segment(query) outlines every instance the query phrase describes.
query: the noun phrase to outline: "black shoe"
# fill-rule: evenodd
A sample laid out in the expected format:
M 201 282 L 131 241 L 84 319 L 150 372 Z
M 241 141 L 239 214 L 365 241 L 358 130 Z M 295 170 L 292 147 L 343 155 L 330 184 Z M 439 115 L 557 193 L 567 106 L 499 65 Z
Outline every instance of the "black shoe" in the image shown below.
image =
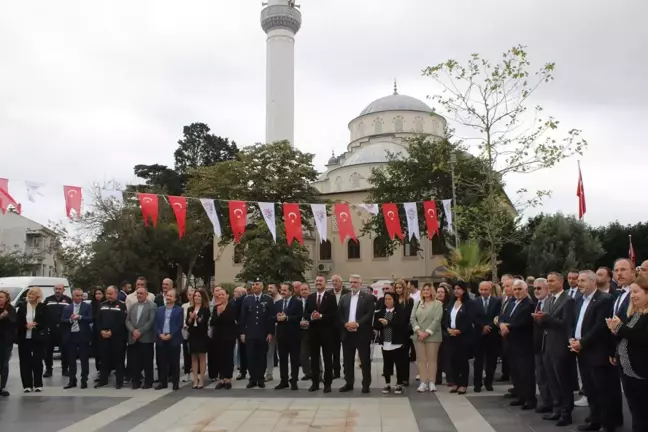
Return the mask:
M 537 403 L 526 403 L 522 405 L 521 409 L 524 410 L 535 410 L 537 405 Z
M 103 382 L 99 381 L 100 382 L 97 382 L 94 386 L 95 389 L 107 386 L 107 382 Z
M 246 374 L 242 373 L 240 374 L 236 377 L 237 382 L 238 381 L 243 380 L 246 378 Z
M 481 391 L 481 386 L 475 386 L 474 388 L 474 392 L 476 393 L 480 393 Z
M 570 417 L 561 417 L 556 424 L 556 426 L 560 427 L 567 426 L 572 424 L 572 418 Z
M 507 393 L 502 397 L 509 399 L 513 398 L 514 399 L 518 398 L 516 397 L 518 396 L 512 393 Z
M 95 377 L 94 381 L 95 383 L 100 382 L 101 379 L 100 376 L 96 376 L 98 377 Z
M 264 388 L 266 387 L 265 382 L 264 380 L 259 380 L 257 383 L 258 387 L 263 389 Z
M 232 388 L 232 384 L 230 382 L 226 382 L 228 383 L 225 383 L 223 388 L 227 390 L 230 390 Z
M 173 383 L 172 389 L 175 391 L 179 390 L 180 388 L 179 384 L 180 383 L 177 382 Z
M 289 387 L 289 384 L 284 382 L 282 382 L 273 388 L 276 390 L 280 390 L 285 389 Z
M 134 390 L 136 390 L 140 388 L 141 388 L 141 384 L 137 382 L 132 382 L 131 384 L 131 388 Z
M 0 391 L 0 397 L 6 397 L 10 396 L 10 394 L 7 390 L 3 389 L 1 390 Z
M 159 390 L 166 389 L 168 388 L 168 384 L 159 382 L 155 387 L 155 390 Z
M 115 389 L 120 390 L 118 389 L 122 389 L 123 385 L 122 383 L 117 383 L 116 382 Z
M 290 386 L 291 390 L 295 391 L 298 390 L 298 386 L 296 382 L 292 382 Z
M 520 406 L 524 405 L 524 402 L 518 399 L 518 400 L 511 401 L 509 405 L 512 406 Z
M 223 389 L 225 385 L 225 383 L 223 382 L 218 382 L 215 387 L 215 389 Z
M 87 389 L 88 387 L 87 381 L 82 381 L 81 384 L 80 388 L 83 389 Z
M 68 384 L 63 387 L 63 389 L 68 389 L 75 388 L 77 387 L 77 383 L 75 382 L 69 382 Z
M 370 392 L 370 388 L 367 386 L 366 388 L 364 385 L 361 391 L 364 394 L 368 394 Z
M 490 392 L 494 391 L 494 389 L 492 385 L 485 385 L 485 389 Z
M 326 386 L 325 384 L 323 391 L 323 393 L 331 393 L 332 390 L 330 385 Z
M 145 383 L 141 388 L 144 390 L 147 390 L 152 388 L 152 384 Z
M 547 414 L 541 417 L 545 420 L 554 421 L 560 419 L 560 414 L 556 413 L 550 413 L 552 414 Z
M 541 414 L 550 413 L 552 412 L 552 408 L 550 407 L 546 407 L 540 406 L 542 407 L 537 407 L 535 410 L 536 413 Z
M 594 431 L 598 432 L 601 428 L 601 424 L 588 423 L 590 422 L 583 424 L 582 424 L 577 427 L 578 432 L 579 431 Z
M 353 391 L 353 386 L 346 384 L 345 385 L 339 388 L 339 392 L 343 392 L 342 393 Z
M 247 389 L 251 389 L 256 387 L 257 385 L 258 384 L 254 381 L 250 380 L 246 386 Z
M 309 387 L 308 391 L 310 392 L 314 392 L 319 390 L 319 386 L 315 384 L 313 384 Z
M 48 369 L 48 371 L 47 369 L 43 375 L 43 378 L 47 378 L 52 377 L 52 370 Z

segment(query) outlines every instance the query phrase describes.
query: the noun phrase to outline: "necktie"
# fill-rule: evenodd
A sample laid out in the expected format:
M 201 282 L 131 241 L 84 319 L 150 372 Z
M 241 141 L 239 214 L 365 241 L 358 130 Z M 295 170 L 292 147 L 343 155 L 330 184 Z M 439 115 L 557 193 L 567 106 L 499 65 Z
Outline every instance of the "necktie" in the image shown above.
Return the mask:
M 72 324 L 72 331 L 74 332 L 78 332 L 79 330 L 79 324 L 77 320 L 74 320 Z M 75 303 L 73 309 L 73 313 L 76 315 L 78 315 L 79 311 L 79 305 Z
M 283 306 L 283 311 L 285 312 L 287 308 L 287 299 L 284 299 Z
M 321 299 L 322 295 L 320 294 L 318 294 L 317 299 L 317 309 L 319 309 L 321 304 Z
M 486 311 L 487 313 L 488 309 L 488 300 L 489 300 L 488 298 L 484 298 L 483 301 L 483 303 L 484 311 Z
M 254 298 L 256 298 L 256 302 L 257 304 L 260 303 L 260 297 L 258 296 L 256 297 Z
M 542 311 L 543 301 L 539 301 L 536 306 L 535 312 L 538 313 L 536 312 L 540 312 Z

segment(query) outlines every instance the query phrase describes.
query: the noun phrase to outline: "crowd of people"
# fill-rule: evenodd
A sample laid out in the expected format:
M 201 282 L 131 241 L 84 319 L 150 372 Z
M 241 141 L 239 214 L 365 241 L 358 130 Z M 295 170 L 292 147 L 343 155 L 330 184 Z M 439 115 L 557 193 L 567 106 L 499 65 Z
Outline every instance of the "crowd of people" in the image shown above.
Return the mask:
M 259 278 L 247 288 L 237 287 L 231 294 L 220 286 L 176 292 L 170 279 L 164 279 L 159 295 L 149 293 L 145 277 L 138 278 L 132 291 L 129 282 L 94 291 L 85 303 L 83 289 L 72 289 L 72 299 L 64 295 L 64 286 L 55 286 L 55 294 L 43 300 L 40 288 L 31 286 L 25 300 L 14 309 L 7 291 L 0 290 L 0 395 L 8 396 L 9 359 L 17 342 L 23 392 L 43 392 L 43 377 L 51 377 L 54 346 L 60 347 L 62 372 L 69 379 L 64 388 L 88 387 L 90 357 L 94 355 L 98 373 L 94 388 L 106 386 L 113 373 L 116 389 L 129 382 L 133 389 L 178 389 L 183 373 L 191 378 L 194 389 L 204 389 L 207 379 L 216 382 L 215 389 L 232 389 L 232 380 L 248 379 L 247 388 L 266 387 L 278 362 L 280 378 L 275 390 L 298 390 L 298 381 L 311 381 L 308 391 L 330 393 L 333 379 L 344 378 L 340 392 L 354 391 L 357 357 L 362 375 L 361 393 L 369 393 L 372 380 L 371 368 L 373 343 L 382 346 L 384 393 L 402 394 L 411 381 L 410 362 L 416 361 L 418 392 L 435 392 L 445 377 L 450 393 L 466 394 L 469 386 L 470 362 L 473 358 L 473 392 L 492 391 L 498 362 L 503 363 L 501 380 L 513 382 L 505 397 L 523 410 L 533 410 L 558 426 L 571 425 L 575 392 L 583 393 L 590 414 L 578 430 L 611 432 L 623 424 L 622 397 L 626 399 L 631 413 L 633 431 L 648 431 L 648 413 L 642 410 L 648 394 L 648 265 L 639 277 L 631 260 L 623 258 L 614 262 L 614 269 L 569 271 L 566 279 L 556 271 L 543 278 L 502 275 L 499 284 L 481 281 L 475 294 L 464 280 L 419 285 L 417 280 L 398 280 L 385 286 L 380 299 L 363 287 L 360 275 L 350 275 L 348 289 L 337 274 L 331 278 L 331 290 L 323 276 L 316 277 L 314 292 L 306 282 L 268 283 Z

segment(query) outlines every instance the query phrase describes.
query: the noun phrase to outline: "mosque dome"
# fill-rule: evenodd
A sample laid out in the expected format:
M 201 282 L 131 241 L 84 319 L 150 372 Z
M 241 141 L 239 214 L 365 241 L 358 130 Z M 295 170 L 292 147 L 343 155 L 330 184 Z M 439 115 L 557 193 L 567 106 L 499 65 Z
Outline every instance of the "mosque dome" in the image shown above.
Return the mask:
M 393 142 L 381 141 L 379 142 L 374 142 L 357 149 L 351 154 L 349 158 L 345 160 L 343 166 L 350 166 L 352 165 L 384 163 L 388 162 L 388 154 L 400 155 L 402 157 L 406 157 L 408 153 L 407 149 L 403 146 Z
M 428 113 L 433 113 L 433 110 L 425 103 L 420 100 L 410 96 L 405 95 L 401 95 L 395 92 L 394 94 L 380 98 L 372 102 L 361 112 L 359 116 L 363 116 L 369 114 L 388 111 L 414 111 Z

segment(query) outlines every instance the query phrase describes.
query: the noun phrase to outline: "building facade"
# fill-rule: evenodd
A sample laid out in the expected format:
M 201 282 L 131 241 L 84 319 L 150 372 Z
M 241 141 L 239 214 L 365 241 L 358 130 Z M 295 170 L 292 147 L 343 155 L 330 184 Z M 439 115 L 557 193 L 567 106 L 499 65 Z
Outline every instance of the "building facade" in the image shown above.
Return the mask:
M 0 253 L 6 253 L 14 251 L 19 251 L 33 257 L 33 268 L 29 274 L 12 276 L 35 276 L 56 277 L 60 275 L 62 270 L 56 258 L 56 245 L 57 237 L 55 232 L 32 220 L 8 210 L 5 214 L 0 213 Z
M 331 157 L 324 172 L 313 185 L 328 201 L 351 203 L 352 217 L 359 243 L 348 239 L 341 243 L 334 215 L 328 218 L 328 238 L 324 243 L 315 235 L 305 236 L 305 243 L 314 264 L 306 278 L 311 279 L 320 274 L 329 278 L 334 274 L 339 274 L 345 279 L 352 273 L 360 274 L 367 283 L 385 279 L 414 278 L 421 280 L 431 279 L 433 271 L 438 268 L 443 257 L 434 252 L 441 250 L 437 236 L 431 241 L 424 237 L 420 243 L 407 241 L 397 249 L 393 255 L 387 256 L 375 241 L 375 236 L 367 234 L 361 235 L 361 229 L 370 219 L 372 215 L 358 204 L 365 203 L 371 186 L 368 181 L 372 169 L 386 164 L 390 155 L 407 156 L 409 139 L 422 134 L 432 139 L 444 139 L 446 121 L 423 102 L 410 96 L 400 95 L 395 86 L 394 93 L 371 103 L 354 119 L 349 123 L 350 141 L 344 154 Z M 220 283 L 233 281 L 242 268 L 242 252 L 232 245 L 221 248 L 215 241 L 215 280 Z

